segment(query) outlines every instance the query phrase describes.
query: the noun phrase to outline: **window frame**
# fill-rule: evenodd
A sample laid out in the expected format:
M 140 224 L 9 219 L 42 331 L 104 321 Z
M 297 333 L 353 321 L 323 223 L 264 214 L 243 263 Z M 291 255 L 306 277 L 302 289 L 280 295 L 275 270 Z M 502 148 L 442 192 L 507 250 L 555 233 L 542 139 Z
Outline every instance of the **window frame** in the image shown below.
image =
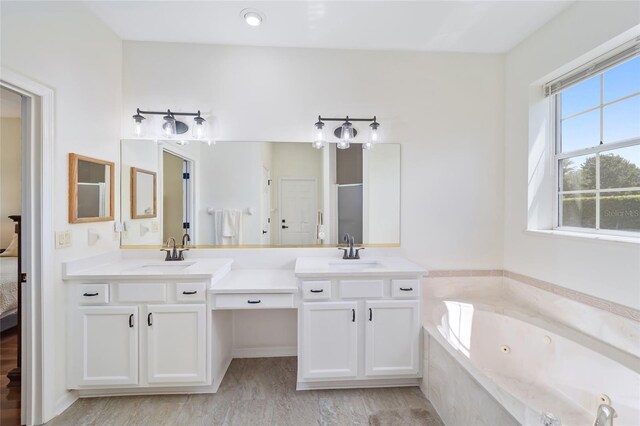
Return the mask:
M 561 117 L 561 96 L 564 89 L 585 81 L 596 75 L 590 75 L 552 94 L 550 113 L 551 113 L 553 153 L 552 159 L 553 163 L 554 184 L 553 217 L 553 230 L 598 235 L 620 236 L 636 238 L 640 237 L 640 231 L 625 231 L 605 229 L 600 229 L 600 197 L 602 192 L 609 193 L 635 191 L 640 191 L 640 187 L 612 188 L 600 189 L 600 156 L 602 152 L 640 145 L 640 136 L 610 143 L 603 143 L 604 129 L 604 108 L 609 106 L 640 95 L 640 90 L 609 102 L 604 102 L 604 82 L 603 73 L 623 63 L 640 57 L 636 55 L 621 61 L 598 73 L 600 88 L 600 99 L 598 105 L 565 117 Z M 599 109 L 600 123 L 600 144 L 595 146 L 562 152 L 562 121 L 591 112 Z M 587 155 L 595 155 L 596 169 L 596 189 L 564 191 L 562 187 L 563 179 L 560 162 L 565 159 L 580 157 Z M 595 212 L 595 228 L 587 228 L 561 225 L 562 207 L 561 196 L 568 194 L 587 194 L 595 194 L 596 199 Z

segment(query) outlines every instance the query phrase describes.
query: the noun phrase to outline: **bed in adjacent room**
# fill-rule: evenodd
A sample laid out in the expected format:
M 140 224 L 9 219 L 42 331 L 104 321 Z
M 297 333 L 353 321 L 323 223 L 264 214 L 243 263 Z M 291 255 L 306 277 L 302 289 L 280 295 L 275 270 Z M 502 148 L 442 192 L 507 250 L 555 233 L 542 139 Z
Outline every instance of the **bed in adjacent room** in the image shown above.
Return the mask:
M 10 216 L 16 223 L 16 232 L 9 246 L 0 253 L 0 331 L 4 331 L 18 325 L 18 309 L 19 299 L 18 295 L 19 265 L 20 254 L 19 243 L 19 216 Z

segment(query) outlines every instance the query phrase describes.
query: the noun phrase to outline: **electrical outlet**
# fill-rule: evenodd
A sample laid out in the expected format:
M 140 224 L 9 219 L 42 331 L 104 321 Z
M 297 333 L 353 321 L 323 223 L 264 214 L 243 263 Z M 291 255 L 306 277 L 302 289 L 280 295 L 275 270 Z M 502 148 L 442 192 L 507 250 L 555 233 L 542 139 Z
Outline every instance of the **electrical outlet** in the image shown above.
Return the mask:
M 72 234 L 70 230 L 66 230 L 68 231 L 64 231 L 56 232 L 55 237 L 55 239 L 56 249 L 65 248 L 71 247 L 72 243 Z
M 152 221 L 151 226 L 152 233 L 153 232 L 159 232 L 159 225 L 157 221 Z

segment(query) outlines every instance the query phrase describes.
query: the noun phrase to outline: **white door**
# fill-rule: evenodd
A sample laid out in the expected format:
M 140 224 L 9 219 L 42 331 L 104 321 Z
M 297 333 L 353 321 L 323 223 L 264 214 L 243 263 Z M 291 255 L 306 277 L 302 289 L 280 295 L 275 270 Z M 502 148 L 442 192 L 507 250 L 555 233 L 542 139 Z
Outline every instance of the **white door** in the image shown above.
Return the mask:
M 315 244 L 316 240 L 317 194 L 317 184 L 315 179 L 311 178 L 282 178 L 279 183 L 280 201 L 280 242 L 284 245 L 306 245 Z
M 303 310 L 302 357 L 301 361 L 304 378 L 336 378 L 353 377 L 357 376 L 358 338 L 357 334 L 358 308 L 357 302 L 319 302 L 317 303 L 303 303 Z
M 145 321 L 145 327 L 147 331 L 147 371 L 149 383 L 187 383 L 204 382 L 206 378 L 206 310 L 204 304 L 190 305 L 148 305 Z
M 81 357 L 74 358 L 78 361 L 78 366 L 68 366 L 72 368 L 79 368 L 81 373 L 77 375 L 77 384 L 81 386 L 112 385 L 129 385 L 138 383 L 138 306 L 104 306 L 100 307 L 79 307 L 76 328 L 80 345 Z
M 419 301 L 415 300 L 408 301 L 368 301 L 365 306 L 366 310 L 365 314 L 366 328 L 365 336 L 366 346 L 366 374 L 375 376 L 417 374 L 419 370 L 420 329 L 419 306 Z
M 263 165 L 262 175 L 261 200 L 260 198 L 261 206 L 261 244 L 267 245 L 271 244 L 271 202 L 271 181 L 269 169 Z

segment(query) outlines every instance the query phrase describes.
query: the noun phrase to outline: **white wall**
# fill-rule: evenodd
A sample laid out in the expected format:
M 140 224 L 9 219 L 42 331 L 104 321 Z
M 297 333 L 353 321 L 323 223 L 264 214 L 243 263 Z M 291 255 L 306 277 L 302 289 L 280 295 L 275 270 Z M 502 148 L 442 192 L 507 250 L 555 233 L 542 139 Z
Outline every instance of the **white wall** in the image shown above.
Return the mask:
M 552 186 L 544 183 L 550 176 L 549 151 L 545 152 L 547 108 L 539 86 L 545 82 L 632 38 L 632 33 L 622 34 L 636 25 L 636 37 L 640 20 L 640 2 L 577 2 L 511 51 L 506 57 L 505 72 L 506 85 L 505 102 L 505 201 L 504 264 L 506 269 L 531 276 L 624 305 L 640 308 L 640 247 L 636 244 L 599 241 L 575 237 L 550 236 L 526 232 L 527 217 L 532 216 L 530 226 L 550 227 Z M 540 186 L 535 192 L 527 192 L 529 182 Z
M 56 358 L 55 400 L 65 395 L 65 304 L 60 262 L 114 250 L 119 246 L 119 241 L 113 238 L 113 222 L 69 225 L 68 220 L 68 153 L 73 152 L 118 163 L 121 127 L 122 59 L 122 41 L 78 3 L 3 2 L 1 18 L 1 65 L 53 88 L 55 92 L 55 165 L 54 189 L 56 196 L 53 214 L 55 230 L 73 230 L 73 247 L 55 251 L 56 277 L 56 352 L 47 356 Z M 90 227 L 97 230 L 102 237 L 95 246 L 88 246 L 87 231 Z M 52 416 L 51 407 L 46 407 L 45 418 Z M 119 204 L 116 200 L 116 217 L 119 217 Z M 116 195 L 120 180 L 116 177 Z
M 19 215 L 21 211 L 21 118 L 3 118 L 0 119 L 0 192 L 1 196 L 0 201 L 0 248 L 7 248 L 13 238 L 15 231 L 15 223 L 7 217 L 10 215 Z
M 319 115 L 377 116 L 388 141 L 402 144 L 402 207 L 402 248 L 408 257 L 431 269 L 498 268 L 502 266 L 503 172 L 503 57 L 496 55 L 357 51 L 313 49 L 237 47 L 139 42 L 124 42 L 124 110 L 122 116 L 127 124 L 136 107 L 199 109 L 213 113 L 217 117 L 219 140 L 311 142 L 313 125 Z

